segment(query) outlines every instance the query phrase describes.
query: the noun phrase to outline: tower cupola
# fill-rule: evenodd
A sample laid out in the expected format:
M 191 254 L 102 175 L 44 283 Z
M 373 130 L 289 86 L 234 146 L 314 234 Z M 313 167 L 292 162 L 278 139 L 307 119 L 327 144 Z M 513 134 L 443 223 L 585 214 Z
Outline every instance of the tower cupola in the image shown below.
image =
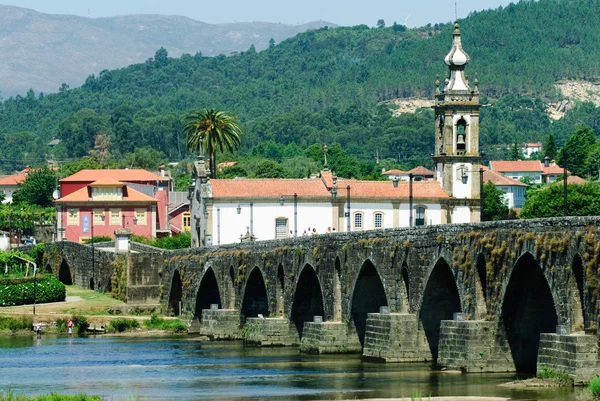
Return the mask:
M 469 55 L 463 50 L 461 40 L 461 35 L 458 22 L 456 22 L 454 26 L 453 39 L 452 46 L 444 61 L 450 70 L 450 77 L 448 80 L 444 89 L 445 92 L 452 91 L 471 91 L 467 80 L 464 74 L 464 68 L 469 63 L 470 59 Z

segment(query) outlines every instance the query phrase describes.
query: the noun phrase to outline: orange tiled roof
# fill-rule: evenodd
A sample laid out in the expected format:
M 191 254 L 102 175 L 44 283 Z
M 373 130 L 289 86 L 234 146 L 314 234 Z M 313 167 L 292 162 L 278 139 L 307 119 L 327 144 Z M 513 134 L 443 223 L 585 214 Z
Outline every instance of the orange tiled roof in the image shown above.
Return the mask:
M 321 178 L 323 182 L 328 189 L 331 189 L 333 186 L 333 175 L 331 171 L 329 170 L 324 170 L 319 174 L 321 174 Z
M 123 200 L 109 200 L 105 199 L 99 200 L 92 200 L 90 191 L 91 185 L 89 185 L 55 201 L 57 203 L 80 203 L 84 202 L 107 203 L 117 203 L 124 202 L 129 203 L 150 202 L 157 203 L 157 199 L 151 197 L 131 188 L 125 186 L 123 189 Z
M 577 176 L 568 176 L 567 180 L 567 184 L 584 184 L 588 183 L 588 181 L 584 179 Z M 553 184 L 556 183 L 563 183 L 564 180 L 561 179 L 554 182 Z
M 104 177 L 88 185 L 91 187 L 107 187 L 105 186 L 114 187 L 121 187 L 125 186 L 125 184 L 115 179 L 108 177 Z
M 490 182 L 497 186 L 518 186 L 527 187 L 527 185 L 521 182 L 505 176 L 495 171 L 489 170 L 485 171 L 484 169 L 483 175 L 483 179 L 485 183 Z
M 434 175 L 434 172 L 422 166 L 418 166 L 418 167 L 408 171 L 408 173 L 412 173 L 413 175 L 432 176 Z
M 522 160 L 518 161 L 489 161 L 490 169 L 499 172 L 541 172 L 543 171 L 541 162 L 537 160 Z
M 543 163 L 542 162 L 543 174 L 546 175 L 559 175 L 564 173 L 563 168 L 558 165 L 554 162 L 551 162 L 548 167 L 545 167 Z M 567 174 L 570 174 L 570 171 L 567 170 Z
M 27 177 L 27 173 L 23 171 L 16 174 L 2 178 L 0 180 L 0 186 L 14 186 L 24 182 Z
M 409 173 L 396 169 L 391 169 L 393 170 L 389 170 L 382 173 L 382 175 L 396 175 L 407 174 Z
M 113 178 L 122 182 L 137 181 L 168 181 L 169 177 L 162 177 L 143 169 L 103 169 L 101 170 L 82 170 L 68 177 L 61 179 L 60 182 L 93 182 L 101 179 L 105 177 Z
M 338 196 L 346 196 L 346 188 L 349 184 L 351 198 L 409 198 L 410 187 L 410 183 L 405 181 L 398 182 L 398 187 L 393 187 L 393 182 L 389 180 L 383 181 L 366 181 L 343 179 L 338 179 Z M 413 198 L 450 198 L 442 188 L 439 182 L 435 181 L 413 181 Z
M 524 146 L 527 147 L 542 147 L 542 143 L 528 143 Z

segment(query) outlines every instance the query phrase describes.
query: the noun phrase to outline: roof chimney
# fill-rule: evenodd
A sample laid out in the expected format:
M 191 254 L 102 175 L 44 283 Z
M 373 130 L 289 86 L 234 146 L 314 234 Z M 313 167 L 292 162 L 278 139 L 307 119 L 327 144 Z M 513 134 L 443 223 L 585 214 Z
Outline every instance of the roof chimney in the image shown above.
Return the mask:
M 164 164 L 160 164 L 162 165 L 159 165 L 158 170 L 159 174 L 161 177 L 165 177 L 165 168 Z

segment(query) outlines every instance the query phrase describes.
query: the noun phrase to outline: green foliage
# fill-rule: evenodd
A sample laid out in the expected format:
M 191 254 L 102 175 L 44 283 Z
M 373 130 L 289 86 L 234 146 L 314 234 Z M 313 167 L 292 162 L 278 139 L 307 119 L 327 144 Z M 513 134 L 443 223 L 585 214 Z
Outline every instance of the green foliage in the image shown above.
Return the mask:
M 34 279 L 32 278 L 20 279 L 18 283 L 14 281 L 0 280 L 0 306 L 13 306 L 27 304 L 32 304 L 34 301 L 34 292 L 35 294 L 35 302 L 40 303 L 55 302 L 64 301 L 66 294 L 65 286 L 53 276 L 47 276 Z M 35 283 L 35 291 L 34 288 L 34 281 Z
M 137 148 L 131 153 L 124 154 L 118 163 L 118 168 L 140 168 L 152 171 L 158 170 L 158 167 L 166 161 L 166 156 L 163 152 L 147 147 L 143 148 Z
M 32 316 L 27 316 L 21 315 L 23 316 L 17 317 L 0 316 L 0 330 L 8 330 L 12 331 L 23 330 L 31 330 L 33 325 Z
M 114 241 L 114 238 L 109 236 L 96 236 L 84 241 L 85 244 L 100 243 L 105 242 L 109 242 Z
M 263 160 L 257 164 L 251 176 L 253 178 L 284 178 L 287 174 L 287 173 L 280 164 L 272 160 Z
M 556 158 L 557 152 L 554 135 L 550 134 L 549 134 L 543 144 L 543 154 L 541 158 L 542 162 L 545 157 L 550 157 L 550 160 L 554 160 Z
M 155 314 L 153 314 L 150 319 L 144 322 L 145 327 L 151 330 L 163 330 L 178 333 L 187 331 L 187 326 L 183 322 L 178 319 L 165 319 Z
M 589 389 L 591 392 L 593 397 L 598 398 L 600 398 L 600 378 L 596 378 L 592 379 L 589 384 Z
M 560 381 L 569 382 L 572 380 L 571 379 L 567 373 L 563 371 L 559 371 L 552 369 L 548 368 L 546 365 L 542 365 L 542 367 L 541 371 L 537 373 L 537 377 L 543 379 L 557 379 Z
M 123 331 L 136 329 L 139 327 L 139 323 L 136 319 L 119 318 L 111 320 L 108 329 L 109 331 L 118 332 L 123 332 Z
M 98 162 L 96 158 L 89 156 L 84 156 L 74 161 L 68 162 L 62 165 L 59 172 L 60 178 L 64 178 L 74 174 L 80 171 L 85 169 L 94 170 L 101 169 L 102 165 Z
M 0 401 L 103 401 L 102 397 L 98 396 L 91 396 L 83 394 L 73 395 L 65 395 L 53 393 L 46 395 L 42 395 L 29 397 L 22 395 L 14 395 L 10 390 L 6 393 L 0 391 Z
M 180 249 L 189 248 L 191 245 L 191 233 L 183 232 L 169 237 L 153 238 L 149 238 L 141 236 L 134 235 L 131 237 L 131 241 L 138 242 L 146 245 L 153 246 L 158 248 L 167 249 Z
M 242 167 L 240 166 L 235 165 L 233 166 L 224 168 L 221 172 L 217 173 L 219 178 L 228 179 L 232 179 L 238 177 L 247 177 L 248 175 L 247 171 Z
M 550 217 L 558 217 L 563 216 L 564 212 L 563 187 L 563 182 L 556 182 L 545 189 L 528 193 L 524 206 L 519 217 L 524 219 Z M 569 216 L 595 216 L 600 214 L 600 187 L 595 183 L 587 183 L 585 184 L 569 184 L 567 188 Z
M 57 176 L 56 172 L 45 167 L 40 169 L 32 170 L 28 173 L 27 177 L 23 183 L 19 184 L 19 189 L 13 194 L 13 201 L 17 203 L 23 202 L 32 205 L 36 205 L 42 207 L 49 207 L 53 205 L 53 200 L 52 195 L 57 186 Z
M 483 186 L 484 200 L 482 221 L 493 221 L 505 219 L 507 218 L 509 210 L 507 206 L 507 202 L 503 191 L 499 190 L 492 182 L 488 182 Z
M 89 327 L 89 323 L 86 316 L 80 316 L 74 315 L 76 316 L 72 316 L 72 318 L 74 326 L 79 334 L 84 334 L 87 330 Z
M 44 243 L 37 243 L 28 253 L 28 254 L 38 266 L 38 268 L 41 267 L 46 249 L 46 247 Z
M 559 156 L 559 163 L 562 167 L 566 164 L 568 170 L 573 174 L 582 177 L 586 177 L 588 171 L 587 169 L 586 162 L 588 154 L 597 141 L 593 131 L 588 126 L 579 126 L 576 131 L 571 134 L 561 149 Z

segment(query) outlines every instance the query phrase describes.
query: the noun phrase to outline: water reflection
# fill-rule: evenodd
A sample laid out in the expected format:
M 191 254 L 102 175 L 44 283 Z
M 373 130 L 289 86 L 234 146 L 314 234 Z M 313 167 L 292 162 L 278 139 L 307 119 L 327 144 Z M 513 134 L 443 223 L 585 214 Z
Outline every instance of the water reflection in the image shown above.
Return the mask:
M 0 389 L 10 388 L 14 393 L 39 394 L 54 392 L 73 394 L 83 392 L 115 399 L 137 397 L 153 400 L 173 399 L 184 400 L 339 400 L 344 399 L 406 397 L 418 392 L 424 396 L 432 395 L 499 396 L 510 397 L 516 400 L 560 400 L 575 399 L 575 393 L 527 392 L 501 388 L 496 385 L 513 379 L 511 375 L 461 375 L 431 371 L 428 364 L 379 364 L 362 362 L 358 355 L 315 356 L 299 354 L 297 349 L 283 348 L 245 348 L 239 343 L 200 343 L 184 337 L 149 339 L 97 337 L 59 337 L 44 336 L 39 341 L 33 337 L 12 337 L 0 338 Z

